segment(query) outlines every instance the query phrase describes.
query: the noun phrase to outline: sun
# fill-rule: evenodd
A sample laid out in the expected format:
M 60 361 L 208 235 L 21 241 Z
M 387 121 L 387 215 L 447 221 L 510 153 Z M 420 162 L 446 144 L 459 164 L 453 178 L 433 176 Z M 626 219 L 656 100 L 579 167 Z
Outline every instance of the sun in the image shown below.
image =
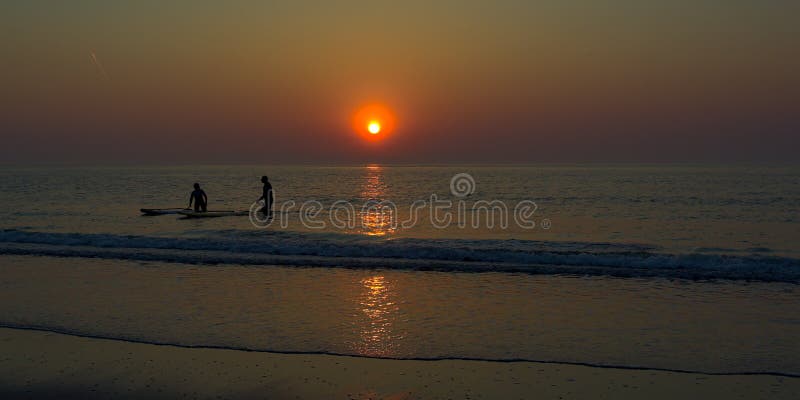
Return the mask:
M 359 107 L 352 116 L 352 129 L 357 135 L 369 143 L 377 144 L 383 142 L 396 134 L 397 124 L 395 114 L 388 106 L 378 103 L 369 103 Z
M 381 126 L 379 122 L 377 121 L 371 121 L 368 126 L 367 128 L 370 133 L 374 135 L 379 133 L 381 130 Z

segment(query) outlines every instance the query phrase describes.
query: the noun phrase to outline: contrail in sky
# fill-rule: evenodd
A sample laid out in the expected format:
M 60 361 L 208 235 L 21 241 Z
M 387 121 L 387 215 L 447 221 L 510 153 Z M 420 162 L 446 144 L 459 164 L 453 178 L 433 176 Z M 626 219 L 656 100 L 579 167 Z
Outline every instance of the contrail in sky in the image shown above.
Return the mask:
M 90 53 L 91 58 L 93 62 L 96 66 L 102 75 L 104 79 L 105 80 L 109 80 L 109 77 L 105 69 L 99 61 L 93 49 Z

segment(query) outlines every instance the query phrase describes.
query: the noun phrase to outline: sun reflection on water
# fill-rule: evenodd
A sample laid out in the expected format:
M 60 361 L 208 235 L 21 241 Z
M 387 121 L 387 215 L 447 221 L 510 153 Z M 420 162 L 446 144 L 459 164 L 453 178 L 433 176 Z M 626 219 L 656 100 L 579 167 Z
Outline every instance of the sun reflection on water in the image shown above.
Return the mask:
M 382 276 L 373 276 L 360 280 L 363 289 L 358 302 L 360 309 L 363 323 L 359 326 L 361 342 L 357 344 L 358 350 L 361 354 L 373 356 L 382 356 L 391 355 L 397 338 L 393 331 L 393 322 L 399 308 L 393 297 L 392 285 Z
M 360 216 L 362 233 L 369 236 L 385 236 L 394 233 L 396 229 L 392 221 L 397 217 L 391 209 L 377 209 L 361 210 Z M 379 202 L 386 199 L 387 191 L 387 186 L 384 180 L 384 172 L 382 167 L 378 165 L 369 165 L 365 169 L 366 173 L 361 193 L 361 197 L 367 202 Z

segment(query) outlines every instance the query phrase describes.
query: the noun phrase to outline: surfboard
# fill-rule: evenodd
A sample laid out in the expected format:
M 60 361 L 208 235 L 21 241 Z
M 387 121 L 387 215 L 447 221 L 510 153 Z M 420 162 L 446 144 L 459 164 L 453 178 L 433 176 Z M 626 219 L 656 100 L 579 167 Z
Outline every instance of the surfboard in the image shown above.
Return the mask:
M 197 212 L 189 210 L 182 210 L 177 213 L 184 216 L 187 218 L 210 218 L 230 216 L 245 216 L 250 213 L 247 211 L 217 211 Z
M 139 210 L 145 215 L 150 216 L 177 214 L 181 211 L 187 210 L 183 208 L 173 208 L 153 209 L 143 208 Z

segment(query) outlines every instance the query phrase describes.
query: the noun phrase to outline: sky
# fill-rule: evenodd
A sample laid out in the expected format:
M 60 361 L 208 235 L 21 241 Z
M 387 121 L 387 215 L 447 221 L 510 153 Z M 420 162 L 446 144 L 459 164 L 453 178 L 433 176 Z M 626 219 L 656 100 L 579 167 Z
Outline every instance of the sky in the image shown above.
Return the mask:
M 800 4 L 796 1 L 403 1 L 281 1 L 17 1 L 0 2 L 0 164 L 414 163 L 735 162 L 796 162 L 800 133 Z M 377 106 L 385 129 L 374 137 L 365 136 L 366 122 L 353 120 Z

